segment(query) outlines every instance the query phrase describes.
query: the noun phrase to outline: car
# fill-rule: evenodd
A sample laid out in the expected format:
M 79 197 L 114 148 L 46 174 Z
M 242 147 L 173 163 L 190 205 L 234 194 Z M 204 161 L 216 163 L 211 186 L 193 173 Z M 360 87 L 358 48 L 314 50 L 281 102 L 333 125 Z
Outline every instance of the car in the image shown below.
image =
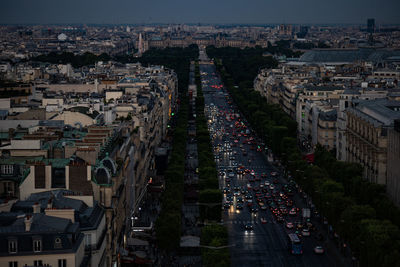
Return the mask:
M 269 187 L 270 190 L 274 190 L 275 188 L 275 186 L 271 184 Z
M 302 230 L 301 234 L 302 232 L 302 236 L 307 237 L 305 236 L 310 236 L 310 232 L 309 229 L 306 228 L 302 229 Z
M 277 215 L 277 216 L 276 220 L 280 223 L 283 223 L 284 221 L 284 220 L 283 216 Z
M 252 206 L 250 211 L 253 213 L 257 213 L 258 212 L 258 208 L 254 207 L 253 208 Z
M 229 209 L 231 205 L 229 202 L 225 202 L 224 205 L 224 209 Z
M 293 229 L 294 225 L 292 222 L 287 222 L 285 226 L 287 227 L 285 228 L 292 229 Z
M 314 247 L 314 253 L 317 254 L 323 254 L 324 252 L 324 248 L 321 246 L 318 246 Z
M 267 222 L 267 221 L 263 216 L 261 219 L 261 223 L 264 224 L 268 223 Z
M 227 195 L 226 198 L 227 201 L 232 202 L 233 202 L 234 199 L 232 195 Z
M 236 205 L 236 209 L 241 210 L 243 209 L 243 204 L 241 203 L 237 203 Z
M 289 211 L 289 215 L 292 216 L 296 216 L 297 214 L 296 210 L 297 209 L 293 208 Z
M 270 182 L 269 181 L 265 181 L 264 184 L 265 186 L 269 187 L 270 186 Z
M 245 224 L 245 230 L 253 230 L 253 225 L 249 223 Z
M 301 222 L 296 222 L 296 228 L 300 230 L 303 229 L 304 226 L 303 225 Z

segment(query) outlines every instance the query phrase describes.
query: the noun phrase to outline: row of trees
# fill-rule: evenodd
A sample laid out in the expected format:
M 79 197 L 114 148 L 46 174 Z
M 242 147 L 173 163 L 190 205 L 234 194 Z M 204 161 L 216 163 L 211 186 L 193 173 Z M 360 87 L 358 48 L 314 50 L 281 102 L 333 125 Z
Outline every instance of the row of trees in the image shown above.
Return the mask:
M 182 52 L 171 55 L 168 49 L 153 51 L 144 54 L 145 62 L 152 64 L 163 64 L 170 68 L 174 68 L 177 74 L 179 83 L 178 88 L 180 103 L 178 113 L 174 118 L 176 122 L 173 135 L 173 145 L 167 169 L 165 172 L 165 179 L 166 183 L 164 192 L 161 201 L 161 211 L 155 224 L 155 228 L 157 241 L 159 247 L 168 251 L 173 251 L 179 248 L 180 243 L 182 214 L 181 213 L 183 201 L 185 161 L 187 137 L 187 130 L 189 111 L 187 92 L 188 78 L 189 80 L 190 61 L 198 57 L 198 50 L 191 48 L 190 50 L 178 48 Z M 172 60 L 168 64 L 160 58 L 168 57 Z
M 383 187 L 366 181 L 362 179 L 362 167 L 358 164 L 337 161 L 333 155 L 320 146 L 315 149 L 315 165 L 311 165 L 304 161 L 297 145 L 296 134 L 296 122 L 289 117 L 277 106 L 266 104 L 266 99 L 262 97 L 250 87 L 245 87 L 253 81 L 233 79 L 234 73 L 230 73 L 229 61 L 224 61 L 223 66 L 220 60 L 214 60 L 226 86 L 231 93 L 235 102 L 244 114 L 253 128 L 269 147 L 273 150 L 274 154 L 279 156 L 297 182 L 312 198 L 319 211 L 324 214 L 340 235 L 351 247 L 360 260 L 360 266 L 400 266 L 398 259 L 400 248 L 400 232 L 398 228 L 400 217 L 399 211 L 389 200 L 385 195 Z
M 221 221 L 221 209 L 222 193 L 219 188 L 217 171 L 213 153 L 212 146 L 208 129 L 206 118 L 204 113 L 205 105 L 201 82 L 199 67 L 198 61 L 196 62 L 195 69 L 195 80 L 197 89 L 196 106 L 196 117 L 197 141 L 199 160 L 199 183 L 200 191 L 199 195 L 200 209 L 200 215 L 203 220 L 210 221 Z M 202 227 L 201 238 L 201 245 L 215 247 L 227 246 L 228 242 L 228 235 L 226 227 L 218 224 L 213 224 Z M 228 248 L 218 249 L 202 248 L 202 260 L 204 266 L 230 266 L 230 257 Z

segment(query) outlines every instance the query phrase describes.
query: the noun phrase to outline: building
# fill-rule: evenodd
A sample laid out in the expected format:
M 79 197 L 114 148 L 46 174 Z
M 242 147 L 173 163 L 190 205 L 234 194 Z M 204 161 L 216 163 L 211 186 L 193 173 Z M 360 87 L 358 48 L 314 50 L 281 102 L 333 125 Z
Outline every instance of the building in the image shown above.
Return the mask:
M 85 257 L 85 248 L 84 235 L 80 230 L 78 222 L 73 222 L 69 219 L 50 216 L 40 213 L 34 213 L 29 215 L 14 213 L 2 213 L 0 216 L 0 266 L 69 266 L 82 267 L 88 265 L 88 261 Z
M 400 206 L 400 146 L 400 120 L 394 120 L 394 127 L 389 129 L 388 134 L 388 144 L 387 165 L 387 192 L 390 197 L 397 206 Z
M 102 207 L 94 200 L 92 196 L 86 196 L 79 193 L 67 190 L 55 190 L 32 194 L 26 201 L 19 201 L 13 205 L 11 212 L 16 213 L 32 214 L 39 213 L 54 217 L 68 219 L 73 223 L 78 222 L 80 231 L 84 234 L 85 254 L 87 265 L 92 267 L 97 266 L 102 267 L 106 267 L 106 226 L 105 213 Z M 45 246 L 51 246 L 51 244 L 42 244 Z M 49 240 L 43 240 L 44 243 Z
M 388 154 L 388 130 L 393 128 L 394 120 L 400 118 L 400 101 L 390 101 L 386 99 L 379 99 L 371 101 L 362 101 L 357 105 L 353 107 L 349 107 L 346 111 L 347 120 L 346 127 L 347 151 L 347 161 L 359 163 L 364 167 L 364 178 L 371 182 L 380 184 L 387 185 L 387 166 L 388 162 L 387 158 Z

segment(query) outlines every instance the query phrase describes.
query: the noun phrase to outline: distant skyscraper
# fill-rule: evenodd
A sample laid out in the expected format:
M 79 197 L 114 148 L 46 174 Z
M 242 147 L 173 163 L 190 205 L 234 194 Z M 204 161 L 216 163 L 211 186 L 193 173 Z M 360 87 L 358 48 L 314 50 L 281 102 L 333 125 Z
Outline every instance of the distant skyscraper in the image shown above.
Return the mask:
M 375 19 L 371 18 L 367 20 L 367 29 L 368 33 L 373 33 L 375 30 Z

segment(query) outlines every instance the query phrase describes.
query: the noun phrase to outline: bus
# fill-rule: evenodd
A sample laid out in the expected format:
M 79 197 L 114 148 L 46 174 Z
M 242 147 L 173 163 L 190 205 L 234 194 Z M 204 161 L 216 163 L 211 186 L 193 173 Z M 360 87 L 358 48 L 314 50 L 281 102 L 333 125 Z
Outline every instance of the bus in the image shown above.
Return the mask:
M 290 253 L 296 255 L 300 255 L 303 253 L 301 240 L 300 239 L 297 234 L 293 233 L 289 233 L 288 236 L 288 248 Z

